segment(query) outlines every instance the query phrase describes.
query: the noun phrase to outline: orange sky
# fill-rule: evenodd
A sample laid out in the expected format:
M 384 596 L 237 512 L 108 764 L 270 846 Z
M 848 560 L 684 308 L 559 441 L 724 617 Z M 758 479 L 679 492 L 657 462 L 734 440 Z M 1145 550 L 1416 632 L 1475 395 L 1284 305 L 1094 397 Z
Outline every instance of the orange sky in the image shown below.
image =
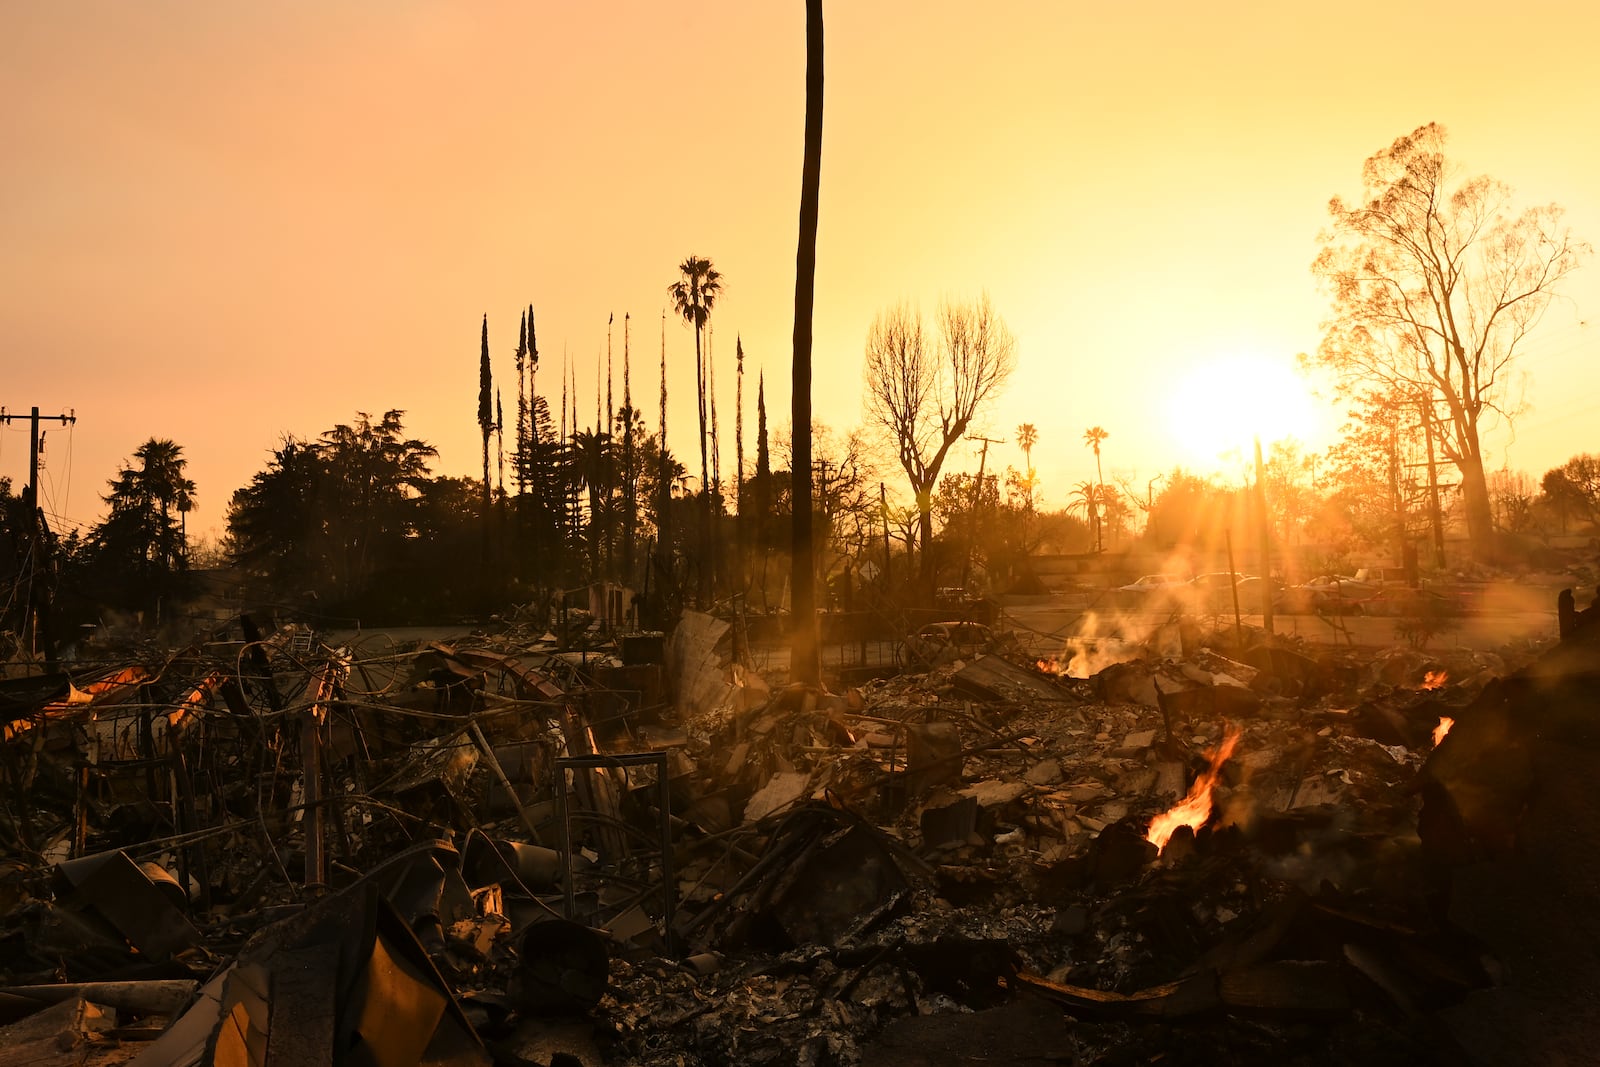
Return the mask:
M 569 351 L 588 422 L 609 314 L 633 313 L 636 393 L 653 428 L 661 313 L 676 264 L 690 252 L 712 257 L 729 284 L 714 321 L 725 469 L 733 466 L 733 337 L 742 333 L 751 368 L 765 368 L 773 425 L 786 421 L 804 62 L 802 3 L 433 4 L 402 1 L 252 3 L 98 2 L 0 5 L 0 290 L 1 402 L 11 411 L 77 409 L 78 426 L 47 438 L 46 506 L 70 520 L 94 521 L 116 464 L 152 434 L 184 445 L 201 500 L 191 531 L 221 527 L 227 497 L 261 467 L 282 433 L 311 436 L 360 410 L 406 409 L 408 429 L 440 447 L 439 473 L 476 472 L 478 327 L 487 311 L 497 372 L 509 379 L 519 306 L 535 304 L 545 384 Z M 1044 504 L 1057 506 L 1093 466 L 1081 432 L 1105 426 L 1107 479 L 1215 463 L 1170 426 L 1174 385 L 1216 363 L 1285 363 L 1315 345 L 1323 304 L 1308 270 L 1330 195 L 1356 193 L 1362 159 L 1428 120 L 1447 125 L 1455 159 L 1513 184 L 1520 203 L 1561 202 L 1580 236 L 1600 241 L 1600 148 L 1588 130 L 1600 108 L 1600 82 L 1589 74 L 1597 16 L 1578 3 L 1349 4 L 1304 15 L 1283 3 L 997 4 L 980 24 L 970 2 L 830 2 L 816 330 L 817 418 L 842 431 L 861 421 L 861 348 L 872 315 L 893 302 L 988 293 L 1019 339 L 1020 368 L 985 429 L 1014 443 L 1017 423 L 1034 422 Z M 1600 449 L 1590 426 L 1600 414 L 1596 334 L 1582 323 L 1600 312 L 1600 266 L 1592 263 L 1567 285 L 1523 361 L 1531 410 L 1491 456 L 1537 475 L 1576 451 Z M 668 321 L 674 449 L 693 455 L 693 334 Z M 25 478 L 27 435 L 15 426 L 0 434 L 0 473 Z M 990 451 L 990 466 L 1022 463 L 1011 443 Z M 961 449 L 953 467 L 976 467 L 976 450 Z

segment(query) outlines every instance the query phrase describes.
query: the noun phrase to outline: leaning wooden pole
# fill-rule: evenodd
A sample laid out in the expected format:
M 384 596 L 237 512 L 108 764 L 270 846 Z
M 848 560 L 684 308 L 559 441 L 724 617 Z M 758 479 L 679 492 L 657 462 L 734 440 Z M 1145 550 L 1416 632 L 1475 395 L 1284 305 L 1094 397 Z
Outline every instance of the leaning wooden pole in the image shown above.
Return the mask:
M 326 823 L 323 756 L 324 739 L 330 707 L 343 675 L 344 663 L 330 659 L 308 681 L 302 697 L 303 706 L 300 715 L 300 737 L 303 777 L 304 881 L 307 891 L 318 892 L 328 887 L 325 833 Z
M 792 487 L 792 613 L 791 678 L 816 685 L 821 680 L 815 611 L 812 491 L 811 391 L 812 325 L 815 294 L 816 237 L 818 228 L 823 106 L 823 31 L 822 0 L 806 0 L 806 30 L 807 52 L 804 145 L 795 295 L 791 403 L 793 434 Z

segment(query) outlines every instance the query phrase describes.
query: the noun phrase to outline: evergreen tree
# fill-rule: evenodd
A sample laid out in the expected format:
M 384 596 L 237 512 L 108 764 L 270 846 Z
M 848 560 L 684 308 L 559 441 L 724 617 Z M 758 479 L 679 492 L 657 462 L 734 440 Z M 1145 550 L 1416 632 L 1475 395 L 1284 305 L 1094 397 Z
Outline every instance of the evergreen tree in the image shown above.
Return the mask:
M 670 457 L 667 440 L 667 421 L 668 395 L 665 338 L 665 309 L 661 317 L 659 417 L 658 466 L 656 479 L 658 540 L 657 554 L 661 585 L 671 585 L 673 546 L 671 503 L 671 489 L 673 474 L 669 467 Z
M 748 561 L 746 542 L 749 534 L 748 514 L 743 497 L 744 483 L 745 456 L 742 412 L 743 407 L 744 357 L 742 346 L 742 337 L 736 334 L 736 405 L 735 426 L 736 462 L 734 502 L 738 510 L 735 524 L 737 573 L 738 588 L 742 591 L 747 587 L 747 575 Z
M 774 500 L 773 473 L 771 468 L 767 418 L 764 394 L 764 371 L 758 377 L 757 418 L 757 442 L 756 465 L 751 487 L 751 493 L 754 499 L 751 539 L 764 553 L 771 539 Z
M 534 421 L 533 410 L 533 399 L 538 393 L 539 349 L 539 337 L 533 325 L 533 304 L 528 304 L 528 439 L 525 446 L 534 446 L 534 435 L 539 430 L 538 422 Z
M 764 370 L 758 378 L 758 434 L 756 468 L 756 477 L 770 480 L 771 473 L 767 418 L 764 397 Z
M 332 579 L 328 529 L 319 517 L 323 509 L 335 503 L 326 497 L 329 490 L 325 461 L 317 445 L 287 435 L 272 453 L 267 468 L 253 476 L 249 484 L 233 493 L 227 516 L 227 552 L 233 565 L 245 572 L 247 583 L 258 591 L 275 595 L 300 594 L 319 588 Z
M 494 424 L 492 377 L 487 324 L 487 315 L 484 314 L 481 335 L 480 377 L 477 415 L 482 437 L 483 503 L 483 513 L 485 525 L 485 548 L 487 548 L 487 524 L 491 501 L 489 470 L 489 440 Z
M 366 592 L 374 575 L 391 564 L 416 528 L 415 509 L 417 496 L 429 475 L 429 461 L 437 457 L 437 450 L 426 442 L 404 438 L 403 411 L 390 409 L 375 423 L 367 413 L 359 412 L 353 425 L 339 424 L 322 434 L 317 447 L 326 467 L 328 491 L 323 499 L 338 503 L 327 508 L 324 522 L 332 538 L 331 557 L 334 563 L 333 587 L 348 600 Z
M 552 417 L 548 400 L 535 394 L 530 401 L 529 433 L 530 443 L 524 459 L 527 471 L 528 493 L 524 504 L 526 517 L 528 558 L 535 584 L 546 587 L 565 583 L 567 552 L 566 525 L 561 504 L 565 495 L 565 448 Z
M 519 416 L 518 439 L 513 461 L 522 482 L 518 495 L 534 492 L 531 467 L 539 442 L 540 424 L 536 415 L 538 354 L 532 304 L 525 314 L 526 327 L 525 382 L 519 373 Z M 536 504 L 527 509 L 529 515 L 536 513 L 538 509 Z M 546 409 L 546 421 L 548 424 L 548 409 Z
M 605 401 L 606 419 L 603 425 L 608 431 L 614 422 L 615 414 L 613 403 L 613 367 L 612 328 L 614 321 L 614 312 L 608 314 L 607 344 L 605 374 L 606 378 Z
M 517 378 L 517 397 L 516 420 L 514 432 L 513 463 L 514 484 L 519 498 L 526 492 L 525 472 L 519 459 L 526 447 L 528 424 L 528 405 L 525 375 L 528 351 L 528 316 L 525 311 L 519 318 L 519 339 L 514 359 Z
M 610 508 L 610 493 L 613 480 L 609 434 L 593 431 L 580 431 L 571 437 L 576 467 L 577 480 L 588 492 L 587 522 L 579 522 L 587 535 L 589 563 L 588 576 L 592 581 L 606 577 L 603 562 Z
M 438 455 L 431 444 L 404 436 L 403 412 L 390 410 L 377 420 L 361 412 L 352 424 L 338 424 L 311 443 L 288 436 L 273 453 L 267 467 L 233 495 L 228 512 L 227 550 L 233 564 L 245 572 L 247 584 L 258 594 L 290 601 L 313 598 L 320 611 L 351 615 L 377 615 L 386 619 L 414 618 L 430 610 L 464 607 L 465 589 L 451 589 L 464 549 L 478 533 L 480 488 L 468 479 L 432 479 L 428 463 Z
M 122 607 L 155 608 L 161 599 L 181 593 L 182 585 L 176 577 L 187 568 L 187 555 L 181 523 L 172 513 L 185 514 L 192 505 L 196 485 L 185 476 L 186 462 L 181 447 L 169 439 L 150 438 L 133 452 L 134 464 L 125 464 L 109 483 L 111 492 L 103 498 L 109 507 L 108 517 L 90 533 L 90 550 L 99 577 Z

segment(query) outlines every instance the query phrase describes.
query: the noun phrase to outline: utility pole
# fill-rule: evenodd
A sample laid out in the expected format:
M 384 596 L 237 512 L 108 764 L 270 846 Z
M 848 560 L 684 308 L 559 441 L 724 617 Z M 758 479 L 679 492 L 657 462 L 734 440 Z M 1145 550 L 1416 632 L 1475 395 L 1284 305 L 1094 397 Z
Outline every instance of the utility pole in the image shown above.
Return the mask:
M 812 468 L 814 473 L 812 502 L 813 520 L 813 538 L 826 546 L 831 536 L 831 521 L 829 497 L 829 468 L 842 472 L 842 464 L 835 465 L 825 458 L 813 459 Z M 830 610 L 832 602 L 829 595 L 828 580 L 829 571 L 825 560 L 822 564 L 820 591 L 823 611 Z M 820 517 L 821 523 L 819 530 L 818 523 Z
M 29 474 L 25 502 L 28 513 L 29 564 L 25 582 L 23 629 L 31 656 L 36 653 L 38 631 L 43 630 L 46 673 L 55 671 L 55 646 L 49 626 L 48 605 L 36 603 L 36 583 L 34 577 L 38 572 L 45 544 L 44 535 L 47 525 L 43 512 L 38 503 L 38 472 L 42 439 L 39 427 L 41 421 L 54 421 L 64 426 L 75 423 L 75 409 L 66 414 L 41 417 L 38 406 L 32 406 L 29 417 Z M 0 407 L 0 424 L 8 425 L 21 418 Z
M 1225 538 L 1230 579 L 1230 585 L 1235 623 L 1235 655 L 1241 654 L 1243 649 L 1241 609 L 1238 591 L 1238 574 L 1236 566 L 1231 536 L 1231 527 L 1225 530 Z
M 978 524 L 977 510 L 982 497 L 982 488 L 988 448 L 990 444 L 1005 444 L 1005 439 L 991 439 L 983 436 L 969 435 L 968 440 L 983 442 L 980 454 L 980 467 L 972 495 L 971 514 L 969 520 L 969 535 L 963 568 L 961 581 L 963 596 L 966 595 L 972 555 Z
M 885 554 L 884 577 L 884 589 L 886 593 L 893 590 L 892 575 L 892 553 L 889 526 L 889 513 L 886 496 L 885 484 L 880 480 L 880 497 L 881 515 L 883 527 L 883 541 Z
M 1254 440 L 1254 456 L 1256 481 L 1255 492 L 1257 502 L 1259 526 L 1258 531 L 1262 574 L 1261 610 L 1264 630 L 1270 639 L 1274 632 L 1272 572 L 1270 550 L 1270 530 L 1264 479 L 1264 466 L 1259 436 Z
M 829 468 L 834 465 L 824 458 L 813 461 L 813 467 L 821 474 L 821 485 L 813 505 L 826 516 L 828 512 L 828 476 Z
M 1164 479 L 1165 474 L 1158 474 L 1147 481 L 1147 494 L 1144 512 L 1146 521 L 1145 526 L 1146 533 L 1150 533 L 1153 514 L 1153 487 L 1156 482 Z M 1230 573 L 1235 569 L 1230 562 Z

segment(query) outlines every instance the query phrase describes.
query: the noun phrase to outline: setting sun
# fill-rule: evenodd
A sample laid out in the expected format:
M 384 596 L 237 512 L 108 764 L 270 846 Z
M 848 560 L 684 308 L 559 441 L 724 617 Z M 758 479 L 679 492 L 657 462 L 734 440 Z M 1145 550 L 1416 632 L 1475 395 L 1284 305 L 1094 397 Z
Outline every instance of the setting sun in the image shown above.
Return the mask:
M 1318 447 L 1325 431 L 1326 407 L 1312 396 L 1307 381 L 1287 363 L 1258 356 L 1225 356 L 1209 359 L 1174 380 L 1165 401 L 1166 426 L 1173 445 L 1185 465 L 1204 470 L 1238 461 L 1249 462 L 1253 440 L 1259 438 L 1264 445 L 1291 437 L 1312 448 Z
M 1009 3 L 903 0 L 521 2 L 0 0 L 0 229 L 0 1063 L 156 1064 L 691 1063 L 1584 1062 L 1597 1042 L 1599 795 L 1583 739 L 1600 665 L 1600 138 L 1583 134 L 1600 110 L 1600 3 Z

